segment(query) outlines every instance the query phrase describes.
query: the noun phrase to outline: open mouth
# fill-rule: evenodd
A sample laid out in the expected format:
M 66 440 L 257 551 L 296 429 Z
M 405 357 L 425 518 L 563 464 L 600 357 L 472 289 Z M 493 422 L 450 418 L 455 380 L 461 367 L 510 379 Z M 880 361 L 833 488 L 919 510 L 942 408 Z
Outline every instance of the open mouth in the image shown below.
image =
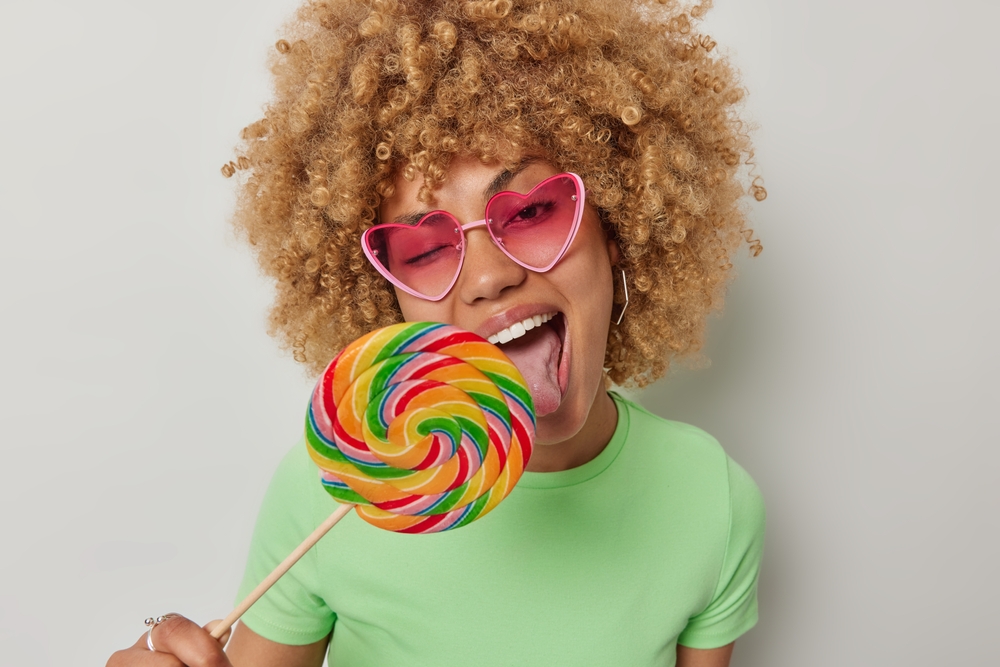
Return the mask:
M 490 342 L 500 346 L 525 378 L 535 406 L 536 415 L 541 416 L 553 412 L 558 408 L 566 389 L 568 374 L 568 358 L 566 340 L 566 322 L 563 313 L 554 312 L 534 316 L 514 324 L 487 338 Z

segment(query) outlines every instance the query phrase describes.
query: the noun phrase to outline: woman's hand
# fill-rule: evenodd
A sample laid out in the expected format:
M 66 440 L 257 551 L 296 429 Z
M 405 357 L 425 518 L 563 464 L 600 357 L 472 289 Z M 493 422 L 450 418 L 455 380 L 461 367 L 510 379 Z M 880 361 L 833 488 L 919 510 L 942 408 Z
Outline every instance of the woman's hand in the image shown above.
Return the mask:
M 214 639 L 209 633 L 219 621 L 213 621 L 201 627 L 183 616 L 171 615 L 152 629 L 152 641 L 155 651 L 150 651 L 147 645 L 147 633 L 143 634 L 133 646 L 113 654 L 105 667 L 232 667 L 223 650 L 229 635 L 229 631 L 218 640 Z

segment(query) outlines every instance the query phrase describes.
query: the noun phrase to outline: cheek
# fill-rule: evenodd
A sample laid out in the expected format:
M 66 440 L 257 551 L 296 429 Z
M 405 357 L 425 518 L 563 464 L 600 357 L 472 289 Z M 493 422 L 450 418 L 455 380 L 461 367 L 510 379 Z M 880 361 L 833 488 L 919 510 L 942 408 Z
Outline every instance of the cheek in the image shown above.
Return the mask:
M 598 316 L 603 312 L 611 313 L 613 298 L 613 268 L 601 234 L 599 238 L 594 238 L 586 253 L 573 266 L 573 276 L 566 276 L 573 287 L 573 296 L 571 300 L 579 304 L 581 309 Z
M 421 311 L 419 301 L 412 296 L 404 293 L 397 289 L 396 295 L 404 321 L 421 321 L 424 319 L 420 315 Z
M 446 309 L 441 302 L 433 302 L 421 299 L 397 289 L 396 296 L 404 320 L 410 322 L 431 321 L 451 324 Z

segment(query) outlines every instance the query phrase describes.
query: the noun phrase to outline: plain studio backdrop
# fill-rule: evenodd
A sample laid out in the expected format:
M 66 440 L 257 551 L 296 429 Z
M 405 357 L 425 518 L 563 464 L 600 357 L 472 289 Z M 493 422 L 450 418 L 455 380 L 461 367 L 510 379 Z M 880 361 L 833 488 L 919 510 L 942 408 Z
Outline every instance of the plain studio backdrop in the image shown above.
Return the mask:
M 638 397 L 656 413 L 699 425 L 715 435 L 760 484 L 768 506 L 768 528 L 758 627 L 736 643 L 737 667 L 996 664 L 999 457 L 998 248 L 998 4 L 981 0 L 933 3 L 922 0 L 718 0 L 706 27 L 744 73 L 759 162 L 770 196 L 749 210 L 766 251 L 754 260 L 741 253 L 725 312 L 710 323 L 709 367 L 679 370 Z M 235 184 L 219 175 L 243 126 L 257 118 L 270 90 L 265 61 L 293 0 L 149 3 L 3 0 L 0 6 L 0 433 L 0 513 L 0 665 L 103 665 L 110 653 L 135 641 L 146 616 L 177 610 L 203 622 L 226 615 L 233 603 L 259 501 L 277 462 L 298 437 L 312 380 L 264 334 L 270 287 L 227 224 Z

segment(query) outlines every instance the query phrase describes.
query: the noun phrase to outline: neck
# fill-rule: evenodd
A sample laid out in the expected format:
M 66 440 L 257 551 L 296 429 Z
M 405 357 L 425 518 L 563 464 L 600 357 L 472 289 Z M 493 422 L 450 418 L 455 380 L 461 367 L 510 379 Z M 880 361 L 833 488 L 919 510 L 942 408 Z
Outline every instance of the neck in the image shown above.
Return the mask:
M 614 434 L 618 418 L 617 408 L 611 396 L 603 388 L 598 391 L 583 427 L 574 435 L 568 439 L 554 444 L 536 444 L 526 468 L 528 472 L 555 472 L 575 468 L 592 460 L 602 452 Z

